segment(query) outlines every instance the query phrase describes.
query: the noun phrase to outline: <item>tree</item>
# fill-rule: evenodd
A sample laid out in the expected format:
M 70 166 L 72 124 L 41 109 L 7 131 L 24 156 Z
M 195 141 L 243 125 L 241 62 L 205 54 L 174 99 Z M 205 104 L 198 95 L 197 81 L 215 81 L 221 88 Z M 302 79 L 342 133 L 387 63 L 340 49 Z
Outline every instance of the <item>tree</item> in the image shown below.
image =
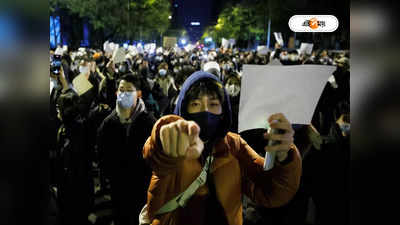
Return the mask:
M 223 38 L 235 38 L 239 44 L 247 42 L 248 48 L 250 41 L 255 39 L 258 40 L 266 41 L 268 19 L 272 20 L 276 28 L 287 26 L 288 19 L 284 19 L 289 16 L 289 15 L 281 3 L 276 1 L 260 0 L 252 1 L 248 0 L 234 5 L 227 5 L 221 12 L 218 17 L 216 25 L 206 27 L 203 37 L 204 38 L 208 36 L 219 41 Z M 282 21 L 286 21 L 284 25 Z
M 170 23 L 168 17 L 171 14 L 170 9 L 170 2 L 167 0 L 62 0 L 50 0 L 50 11 L 54 10 L 55 6 L 62 2 L 62 6 L 68 9 L 71 14 L 75 14 L 82 18 L 87 18 L 93 29 L 96 32 L 110 33 L 111 34 L 109 38 L 116 39 L 136 39 L 149 40 L 156 35 L 161 34 L 167 30 Z

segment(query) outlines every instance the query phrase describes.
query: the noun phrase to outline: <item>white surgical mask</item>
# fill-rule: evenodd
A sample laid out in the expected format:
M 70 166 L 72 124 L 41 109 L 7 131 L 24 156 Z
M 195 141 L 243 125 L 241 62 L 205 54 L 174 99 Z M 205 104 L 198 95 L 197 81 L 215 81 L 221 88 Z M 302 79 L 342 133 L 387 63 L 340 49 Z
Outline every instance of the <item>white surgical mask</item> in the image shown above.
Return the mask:
M 80 66 L 79 68 L 79 72 L 82 74 L 86 74 L 89 73 L 89 67 L 87 66 Z
M 131 108 L 134 104 L 135 98 L 136 100 L 137 92 L 135 91 L 131 91 L 133 92 L 122 92 L 118 94 L 117 99 L 117 104 L 121 107 L 125 109 Z
M 281 57 L 281 60 L 286 61 L 289 59 L 288 55 L 281 55 L 280 59 Z
M 161 76 L 165 76 L 167 72 L 165 69 L 161 69 L 160 68 L 159 73 Z

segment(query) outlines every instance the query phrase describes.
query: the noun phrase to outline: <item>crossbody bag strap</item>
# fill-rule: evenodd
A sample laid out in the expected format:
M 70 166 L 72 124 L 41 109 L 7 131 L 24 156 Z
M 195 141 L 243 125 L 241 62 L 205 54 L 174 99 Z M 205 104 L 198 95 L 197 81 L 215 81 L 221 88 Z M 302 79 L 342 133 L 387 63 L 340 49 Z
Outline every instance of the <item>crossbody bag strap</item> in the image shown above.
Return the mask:
M 156 212 L 156 215 L 162 214 L 173 211 L 179 207 L 185 207 L 189 199 L 192 197 L 199 187 L 205 184 L 207 179 L 207 172 L 209 167 L 213 161 L 213 156 L 208 156 L 206 160 L 206 162 L 199 176 L 191 183 L 187 189 L 165 204 Z

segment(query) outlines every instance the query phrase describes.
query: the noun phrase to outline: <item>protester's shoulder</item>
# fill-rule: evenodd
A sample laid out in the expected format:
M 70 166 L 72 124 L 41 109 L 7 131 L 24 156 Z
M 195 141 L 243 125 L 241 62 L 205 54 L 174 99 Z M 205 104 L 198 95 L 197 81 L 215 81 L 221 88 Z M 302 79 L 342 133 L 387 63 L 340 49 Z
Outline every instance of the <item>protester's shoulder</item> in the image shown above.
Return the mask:
M 107 115 L 103 121 L 103 124 L 106 124 L 111 123 L 119 120 L 118 119 L 118 118 L 116 110 L 115 109 L 111 111 L 109 115 Z
M 141 122 L 147 124 L 154 124 L 156 122 L 156 118 L 154 117 L 152 113 L 151 113 L 146 110 L 144 111 L 139 115 L 137 119 Z

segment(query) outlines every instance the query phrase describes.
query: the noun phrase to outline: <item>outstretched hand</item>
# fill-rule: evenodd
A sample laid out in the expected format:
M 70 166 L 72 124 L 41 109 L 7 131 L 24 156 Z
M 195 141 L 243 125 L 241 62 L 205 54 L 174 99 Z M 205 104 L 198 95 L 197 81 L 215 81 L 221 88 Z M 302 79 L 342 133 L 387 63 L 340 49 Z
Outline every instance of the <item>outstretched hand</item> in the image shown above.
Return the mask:
M 204 144 L 201 140 L 199 136 L 200 132 L 200 128 L 194 121 L 179 120 L 163 126 L 160 130 L 160 138 L 162 145 L 164 153 L 168 155 L 175 158 L 180 157 L 184 157 L 190 159 L 194 159 L 198 158 L 201 154 L 204 148 Z

